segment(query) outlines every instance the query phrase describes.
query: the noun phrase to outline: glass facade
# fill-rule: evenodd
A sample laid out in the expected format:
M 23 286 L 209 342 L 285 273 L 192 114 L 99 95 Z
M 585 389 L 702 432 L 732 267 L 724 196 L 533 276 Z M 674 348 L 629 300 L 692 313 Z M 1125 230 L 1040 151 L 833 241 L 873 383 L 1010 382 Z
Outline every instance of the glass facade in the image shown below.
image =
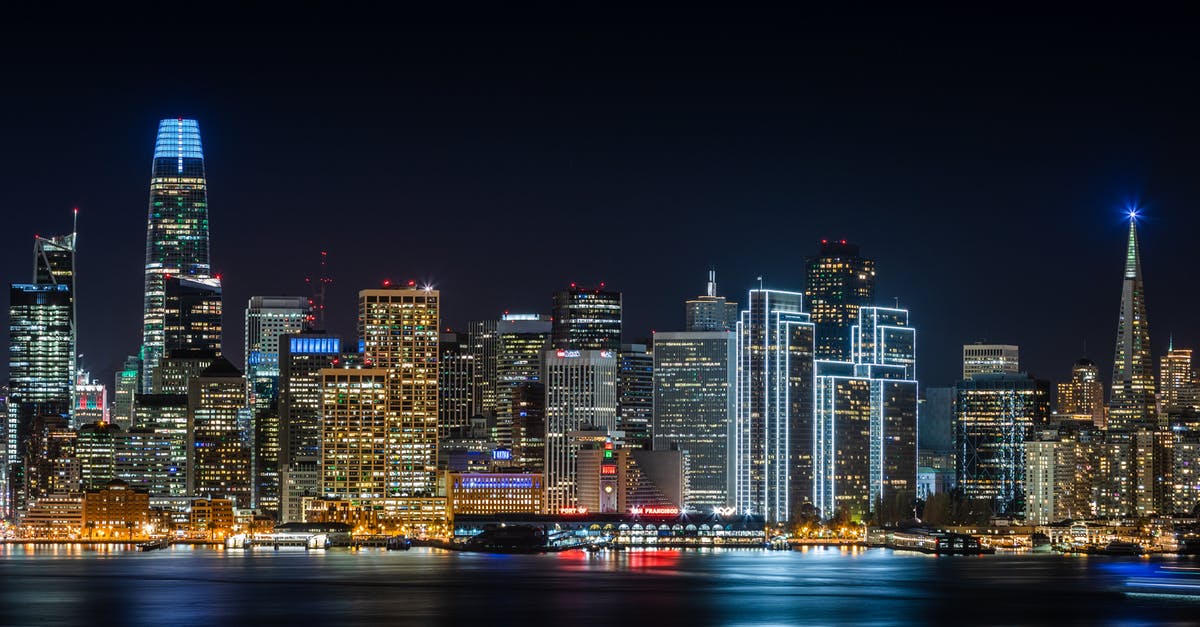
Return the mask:
M 859 246 L 844 241 L 822 240 L 818 256 L 807 259 L 805 297 L 809 314 L 816 328 L 815 353 L 817 359 L 844 361 L 851 360 L 850 328 L 858 321 L 858 308 L 873 303 L 875 288 L 875 262 L 859 255 Z
M 617 430 L 624 432 L 624 446 L 628 448 L 648 450 L 652 448 L 652 427 L 654 408 L 653 356 L 645 344 L 623 344 L 618 354 L 617 389 L 618 398 L 617 417 Z
M 234 499 L 237 507 L 250 507 L 252 498 L 251 449 L 249 438 L 239 417 L 246 405 L 246 383 L 242 373 L 224 358 L 220 358 L 198 375 L 190 380 L 188 386 L 188 468 L 189 494 L 193 496 Z
M 1126 258 L 1116 344 L 1108 426 L 1115 429 L 1158 428 L 1158 423 L 1155 408 L 1155 383 L 1145 299 L 1141 270 L 1135 218 L 1130 219 Z
M 553 303 L 552 348 L 572 350 L 600 350 L 617 351 L 621 345 L 622 297 L 620 292 L 603 290 L 603 285 L 599 288 L 587 289 L 573 286 L 555 293 Z
M 165 354 L 166 280 L 173 276 L 209 277 L 211 273 L 209 254 L 209 225 L 204 157 L 197 122 L 189 119 L 175 118 L 160 120 L 152 165 L 147 226 L 143 330 L 144 387 L 148 388 L 159 359 Z
M 541 355 L 549 348 L 552 324 L 549 318 L 535 314 L 506 314 L 496 326 L 497 342 L 495 399 L 497 422 L 497 442 L 503 446 L 516 446 L 515 437 L 512 432 L 514 419 L 514 394 L 517 387 L 523 384 L 537 383 L 541 380 Z

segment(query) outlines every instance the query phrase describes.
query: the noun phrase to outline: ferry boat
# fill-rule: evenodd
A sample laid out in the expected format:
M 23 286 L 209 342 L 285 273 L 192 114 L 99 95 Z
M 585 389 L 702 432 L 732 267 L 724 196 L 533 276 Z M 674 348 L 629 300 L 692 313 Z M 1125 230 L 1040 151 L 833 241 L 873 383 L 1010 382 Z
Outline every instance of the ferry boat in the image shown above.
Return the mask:
M 1098 548 L 1088 553 L 1103 555 L 1126 556 L 1141 556 L 1144 552 L 1143 547 L 1137 543 L 1120 541 L 1112 541 L 1102 549 Z
M 538 553 L 550 550 L 547 544 L 547 538 L 545 533 L 541 528 L 529 525 L 508 525 L 488 529 L 466 540 L 461 546 L 461 550 L 468 551 L 499 553 Z

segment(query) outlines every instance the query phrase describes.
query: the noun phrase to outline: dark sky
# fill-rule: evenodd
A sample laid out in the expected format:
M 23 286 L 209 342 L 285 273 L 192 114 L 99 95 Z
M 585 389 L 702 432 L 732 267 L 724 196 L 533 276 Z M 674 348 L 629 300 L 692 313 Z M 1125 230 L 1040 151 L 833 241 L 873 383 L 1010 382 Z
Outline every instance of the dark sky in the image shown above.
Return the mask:
M 723 292 L 740 301 L 760 273 L 770 288 L 803 289 L 803 261 L 824 237 L 852 240 L 878 261 L 878 300 L 907 306 L 918 329 L 919 375 L 924 385 L 948 385 L 957 375 L 961 344 L 979 339 L 1020 344 L 1025 367 L 1040 376 L 1060 380 L 1084 349 L 1106 369 L 1111 367 L 1125 230 L 1121 208 L 1135 200 L 1145 208 L 1142 239 L 1152 338 L 1158 354 L 1173 331 L 1177 345 L 1197 345 L 1194 240 L 1200 228 L 1200 123 L 1194 24 L 1163 17 L 1158 23 L 1119 16 L 1099 23 L 1068 15 L 1042 19 L 960 15 L 850 21 L 801 16 L 738 17 L 714 13 L 648 21 L 581 19 L 556 24 L 406 23 L 365 29 L 308 23 L 232 28 L 212 24 L 194 29 L 9 23 L 0 43 L 6 64 L 0 110 L 0 268 L 4 282 L 29 280 L 33 234 L 68 231 L 71 207 L 80 206 L 80 346 L 86 366 L 105 381 L 139 342 L 148 180 L 157 119 L 183 115 L 199 119 L 207 160 L 213 265 L 226 281 L 226 352 L 241 362 L 242 310 L 251 294 L 302 294 L 322 249 L 331 255 L 330 327 L 352 336 L 355 292 L 387 278 L 429 280 L 442 289 L 444 321 L 452 327 L 508 310 L 548 312 L 552 291 L 570 282 L 604 282 L 625 292 L 626 340 L 683 327 L 682 300 L 701 292 L 707 265 L 715 265 Z

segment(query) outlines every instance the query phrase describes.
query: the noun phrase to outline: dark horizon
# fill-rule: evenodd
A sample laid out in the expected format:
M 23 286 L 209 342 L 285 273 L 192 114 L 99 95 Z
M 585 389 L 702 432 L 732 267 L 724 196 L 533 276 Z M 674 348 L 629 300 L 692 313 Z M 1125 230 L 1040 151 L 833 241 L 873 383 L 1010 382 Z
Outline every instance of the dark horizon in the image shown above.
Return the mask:
M 978 340 L 1020 345 L 1023 370 L 1059 382 L 1086 351 L 1110 383 L 1128 206 L 1137 203 L 1151 337 L 1157 358 L 1168 344 L 1195 348 L 1200 337 L 1188 314 L 1199 304 L 1178 251 L 1188 250 L 1200 219 L 1195 211 L 1199 99 L 1187 80 L 1196 50 L 1160 33 L 1185 25 L 1084 23 L 1068 34 L 1048 25 L 991 23 L 964 18 L 913 28 L 677 24 L 669 31 L 649 26 L 406 26 L 385 37 L 307 26 L 221 31 L 220 43 L 193 55 L 151 54 L 121 30 L 8 32 L 2 48 L 14 62 L 3 118 L 5 183 L 0 189 L 7 243 L 0 256 L 6 282 L 27 282 L 32 270 L 32 236 L 69 232 L 72 207 L 79 207 L 79 344 L 83 366 L 111 387 L 113 372 L 140 344 L 146 206 L 155 128 L 160 117 L 198 118 L 208 173 L 213 268 L 225 282 L 225 354 L 240 365 L 244 305 L 251 295 L 308 295 L 303 278 L 316 273 L 320 250 L 330 251 L 329 330 L 353 338 L 355 292 L 390 278 L 433 282 L 442 292 L 444 325 L 463 331 L 468 320 L 497 317 L 504 311 L 549 313 L 552 293 L 570 283 L 604 283 L 625 293 L 625 342 L 683 327 L 683 300 L 703 293 L 707 268 L 716 267 L 719 292 L 741 303 L 760 274 L 768 288 L 803 290 L 803 262 L 824 238 L 849 240 L 877 262 L 879 304 L 906 306 L 917 329 L 918 377 L 924 387 L 950 385 L 957 378 L 962 344 Z

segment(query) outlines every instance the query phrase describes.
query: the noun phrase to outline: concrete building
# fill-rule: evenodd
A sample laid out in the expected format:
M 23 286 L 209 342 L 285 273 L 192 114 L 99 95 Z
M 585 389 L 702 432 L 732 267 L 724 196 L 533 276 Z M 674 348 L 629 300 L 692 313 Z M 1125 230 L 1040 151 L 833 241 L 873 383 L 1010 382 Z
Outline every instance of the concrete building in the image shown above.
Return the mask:
M 617 394 L 616 389 L 617 363 L 615 351 L 559 349 L 544 352 L 545 418 L 544 470 L 546 491 L 545 506 L 548 512 L 555 512 L 564 507 L 573 507 L 577 505 L 576 465 L 579 442 L 571 435 L 586 428 L 596 429 L 604 438 L 616 429 Z
M 988 344 L 980 342 L 963 346 L 962 373 L 962 379 L 969 379 L 978 374 L 1014 374 L 1020 372 L 1019 363 L 1019 347 L 1015 345 L 995 344 Z
M 240 415 L 246 406 L 246 382 L 241 372 L 222 356 L 189 382 L 187 421 L 188 444 L 187 449 L 187 478 L 189 495 L 195 496 L 233 499 L 238 507 L 250 507 L 252 490 L 250 437 L 241 426 Z

